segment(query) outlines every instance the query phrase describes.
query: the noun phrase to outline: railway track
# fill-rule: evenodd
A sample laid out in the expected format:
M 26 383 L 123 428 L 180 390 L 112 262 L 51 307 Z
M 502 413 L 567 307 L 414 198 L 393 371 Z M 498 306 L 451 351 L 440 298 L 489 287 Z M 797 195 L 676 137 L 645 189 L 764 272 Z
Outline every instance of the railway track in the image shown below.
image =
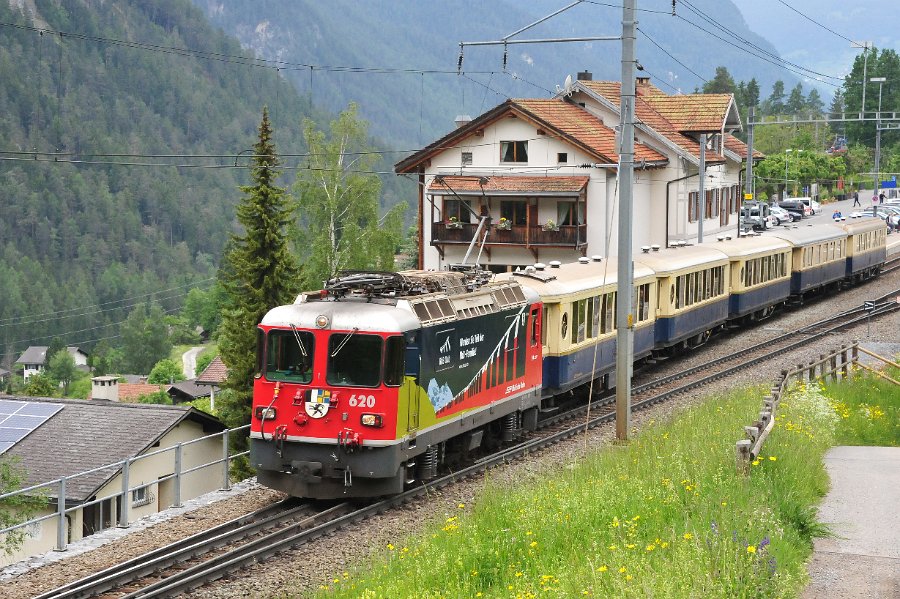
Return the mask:
M 451 484 L 480 474 L 489 468 L 515 460 L 614 420 L 616 411 L 608 409 L 615 400 L 613 393 L 597 398 L 590 407 L 582 406 L 541 421 L 539 430 L 520 443 L 479 459 L 470 465 L 392 497 L 363 506 L 343 503 L 325 508 L 289 501 L 282 502 L 185 539 L 41 595 L 35 599 L 54 599 L 105 596 L 131 598 L 176 596 L 253 565 L 290 548 L 304 544 Z M 632 411 L 638 411 L 699 388 L 709 383 L 867 319 L 890 313 L 900 308 L 895 299 L 900 293 L 898 289 L 874 300 L 874 307 L 859 306 L 800 329 L 717 359 L 713 362 L 640 384 L 633 388 Z

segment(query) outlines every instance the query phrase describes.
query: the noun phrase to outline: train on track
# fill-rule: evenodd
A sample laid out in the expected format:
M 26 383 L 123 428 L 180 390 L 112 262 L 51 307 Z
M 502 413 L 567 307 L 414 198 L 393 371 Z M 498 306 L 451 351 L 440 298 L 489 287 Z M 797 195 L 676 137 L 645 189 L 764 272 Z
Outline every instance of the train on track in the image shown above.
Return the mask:
M 294 304 L 272 308 L 259 324 L 257 362 L 251 419 L 250 458 L 260 483 L 295 496 L 318 499 L 375 497 L 399 493 L 410 485 L 436 477 L 441 464 L 514 439 L 535 428 L 542 414 L 556 409 L 558 397 L 594 379 L 605 389 L 615 377 L 617 260 L 583 257 L 577 263 L 530 266 L 518 272 L 495 275 L 480 270 L 341 273 L 320 291 L 301 294 Z M 706 244 L 643 248 L 633 261 L 634 361 L 664 357 L 702 344 L 718 330 L 763 320 L 782 304 L 802 310 L 804 296 L 818 290 L 833 290 L 877 275 L 886 257 L 886 227 L 881 219 L 862 219 L 848 223 L 798 227 Z

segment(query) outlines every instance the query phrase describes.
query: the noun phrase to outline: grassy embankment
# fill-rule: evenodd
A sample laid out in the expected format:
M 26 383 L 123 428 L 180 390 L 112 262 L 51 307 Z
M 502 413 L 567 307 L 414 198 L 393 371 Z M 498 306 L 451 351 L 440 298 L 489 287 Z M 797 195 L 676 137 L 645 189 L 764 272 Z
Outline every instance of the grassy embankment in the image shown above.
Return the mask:
M 421 536 L 393 541 L 370 563 L 321 585 L 320 597 L 460 598 L 479 597 L 791 597 L 803 590 L 813 537 L 827 532 L 816 522 L 814 510 L 829 486 L 822 458 L 828 448 L 837 444 L 900 445 L 900 391 L 891 384 L 866 375 L 845 383 L 796 389 L 781 405 L 775 427 L 746 479 L 735 472 L 735 443 L 760 410 L 763 389 L 739 391 L 680 413 L 672 422 L 648 426 L 627 446 L 607 448 L 537 484 L 499 488 L 489 482 L 474 506 L 462 506 Z

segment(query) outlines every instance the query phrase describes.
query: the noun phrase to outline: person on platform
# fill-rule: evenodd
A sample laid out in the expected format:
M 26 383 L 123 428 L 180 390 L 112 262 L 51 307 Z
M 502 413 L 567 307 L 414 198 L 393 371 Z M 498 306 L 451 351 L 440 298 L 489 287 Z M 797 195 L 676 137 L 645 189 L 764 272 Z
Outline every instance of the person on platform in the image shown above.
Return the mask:
M 859 200 L 859 194 L 858 190 L 854 192 L 854 200 L 853 207 L 858 206 L 862 207 L 861 206 L 861 204 Z

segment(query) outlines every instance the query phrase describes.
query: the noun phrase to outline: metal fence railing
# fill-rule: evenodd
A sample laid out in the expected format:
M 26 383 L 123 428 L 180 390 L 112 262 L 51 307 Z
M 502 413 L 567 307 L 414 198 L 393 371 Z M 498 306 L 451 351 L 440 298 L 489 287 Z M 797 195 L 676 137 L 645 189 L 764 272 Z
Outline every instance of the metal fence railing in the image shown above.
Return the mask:
M 173 502 L 166 506 L 159 505 L 160 510 L 170 507 L 181 507 L 182 481 L 186 475 L 221 463 L 222 490 L 228 490 L 231 486 L 229 472 L 231 460 L 248 454 L 248 451 L 229 454 L 230 435 L 249 429 L 249 425 L 229 429 L 138 456 L 115 462 L 75 474 L 0 495 L 0 503 L 17 496 L 39 497 L 55 489 L 57 493 L 57 508 L 55 512 L 31 519 L 0 530 L 1 535 L 48 520 L 57 518 L 57 539 L 55 549 L 63 552 L 68 544 L 66 520 L 68 514 L 105 501 L 121 497 L 117 526 L 122 528 L 129 526 L 129 494 L 133 491 L 147 487 L 145 483 L 132 487 L 129 478 L 131 468 L 140 461 L 167 454 L 172 454 L 172 474 L 160 477 L 154 480 L 156 484 L 173 479 Z M 121 489 L 120 491 L 66 508 L 67 485 L 80 477 L 112 469 L 113 475 L 121 470 Z M 183 464 L 184 448 L 212 439 L 221 437 L 222 453 L 221 458 L 186 468 Z

